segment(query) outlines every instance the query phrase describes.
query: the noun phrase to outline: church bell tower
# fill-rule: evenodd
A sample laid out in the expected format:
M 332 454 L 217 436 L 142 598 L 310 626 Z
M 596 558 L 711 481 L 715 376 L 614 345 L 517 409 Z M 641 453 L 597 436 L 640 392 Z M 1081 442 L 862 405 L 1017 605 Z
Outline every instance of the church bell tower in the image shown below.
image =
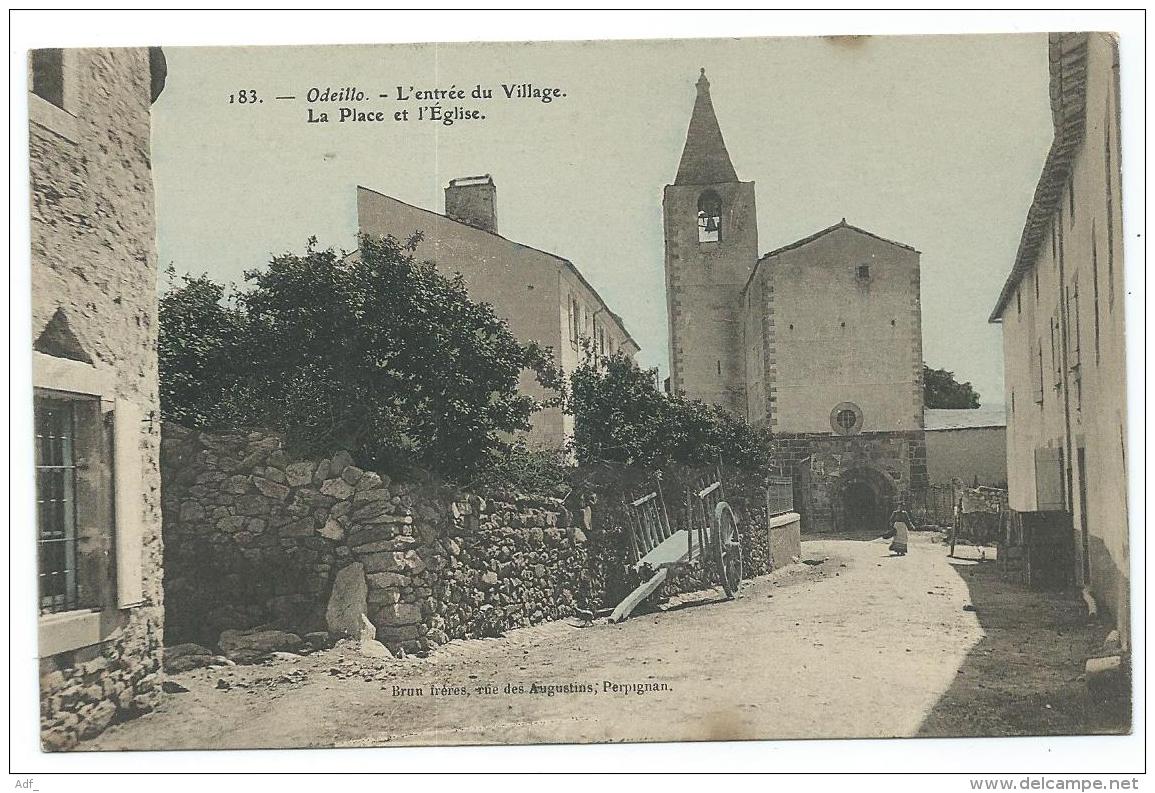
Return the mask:
M 746 411 L 746 378 L 743 342 L 743 290 L 757 260 L 757 237 L 754 182 L 740 182 L 728 154 L 712 103 L 709 83 L 702 68 L 685 144 L 674 183 L 665 187 L 663 196 L 666 282 L 672 392 L 726 408 L 743 417 Z

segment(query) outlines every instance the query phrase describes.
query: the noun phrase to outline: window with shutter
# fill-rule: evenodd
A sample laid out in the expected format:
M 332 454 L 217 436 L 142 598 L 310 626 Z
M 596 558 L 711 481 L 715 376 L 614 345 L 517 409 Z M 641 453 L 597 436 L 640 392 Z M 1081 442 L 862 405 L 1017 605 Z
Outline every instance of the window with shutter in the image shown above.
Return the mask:
M 576 299 L 571 296 L 569 312 L 570 332 L 570 344 L 572 349 L 578 349 L 580 332 L 580 309 Z
M 1069 309 L 1069 316 L 1073 317 L 1073 352 L 1071 356 L 1074 360 L 1068 363 L 1072 367 L 1081 365 L 1081 327 L 1079 303 L 1079 293 L 1077 276 L 1072 288 L 1068 288 L 1068 300 L 1070 305 L 1073 305 L 1073 311 Z
M 1037 349 L 1031 357 L 1032 380 L 1034 393 L 1034 401 L 1039 404 L 1042 404 L 1044 400 L 1044 386 L 1043 363 L 1042 345 L 1040 340 L 1037 345 Z
M 116 623 L 105 618 L 108 610 L 136 606 L 143 601 L 142 537 L 144 525 L 143 501 L 142 410 L 137 404 L 113 398 L 114 382 L 111 372 L 84 361 L 33 351 L 33 361 L 38 515 L 36 524 L 40 589 L 39 651 L 42 658 L 104 642 Z

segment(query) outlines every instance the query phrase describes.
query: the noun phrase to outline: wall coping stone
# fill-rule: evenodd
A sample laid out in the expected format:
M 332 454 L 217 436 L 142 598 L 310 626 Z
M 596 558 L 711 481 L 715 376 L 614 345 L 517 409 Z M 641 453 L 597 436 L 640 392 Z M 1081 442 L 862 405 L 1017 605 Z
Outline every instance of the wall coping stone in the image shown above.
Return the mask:
M 768 528 L 772 530 L 786 526 L 800 521 L 800 514 L 796 512 L 789 512 L 771 517 L 768 522 Z

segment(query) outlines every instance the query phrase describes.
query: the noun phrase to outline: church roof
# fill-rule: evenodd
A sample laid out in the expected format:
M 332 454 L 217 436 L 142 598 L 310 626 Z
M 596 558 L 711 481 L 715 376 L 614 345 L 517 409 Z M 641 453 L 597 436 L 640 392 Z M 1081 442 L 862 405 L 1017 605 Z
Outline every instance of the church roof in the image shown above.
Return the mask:
M 840 222 L 799 240 L 773 250 L 765 254 L 760 258 L 765 258 L 789 250 L 800 247 L 840 228 L 846 228 L 884 242 L 910 251 L 919 252 L 909 245 L 885 238 L 848 223 L 844 217 Z
M 674 184 L 712 184 L 738 181 L 737 175 L 726 148 L 718 121 L 713 108 L 709 90 L 709 83 L 702 68 L 697 84 L 697 94 L 687 133 L 686 140 Z
M 770 251 L 760 257 L 756 263 L 744 287 L 744 291 L 755 278 L 763 261 L 780 253 L 798 248 L 810 243 L 836 230 L 845 228 L 888 244 L 917 253 L 921 252 L 909 245 L 885 238 L 848 223 L 844 217 L 840 222 L 828 227 L 808 236 Z

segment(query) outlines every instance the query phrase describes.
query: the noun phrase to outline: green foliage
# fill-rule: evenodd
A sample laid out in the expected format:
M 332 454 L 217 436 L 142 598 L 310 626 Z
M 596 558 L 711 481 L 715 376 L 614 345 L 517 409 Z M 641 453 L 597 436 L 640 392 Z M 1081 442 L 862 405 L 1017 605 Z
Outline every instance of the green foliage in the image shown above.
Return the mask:
M 924 364 L 923 374 L 924 382 L 924 404 L 927 409 L 971 409 L 980 407 L 980 394 L 976 392 L 970 382 L 960 383 L 956 381 L 954 373 L 944 369 L 933 369 Z
M 391 238 L 362 237 L 359 254 L 344 257 L 309 240 L 305 253 L 275 256 L 267 268 L 245 272 L 248 287 L 236 294 L 232 308 L 219 305 L 224 290 L 204 277 L 189 280 L 163 297 L 161 311 L 162 335 L 169 349 L 161 359 L 161 375 L 169 398 L 161 404 L 166 416 L 195 427 L 263 426 L 283 431 L 301 450 L 353 449 L 364 463 L 392 468 L 414 465 L 453 475 L 475 470 L 505 445 L 500 434 L 528 428 L 529 415 L 540 406 L 517 388 L 521 371 L 532 370 L 541 384 L 559 391 L 564 383 L 548 349 L 519 343 L 489 305 L 470 301 L 461 277 L 446 278 L 431 264 L 412 257 L 418 237 L 403 245 Z
M 671 463 L 694 466 L 717 464 L 720 458 L 728 465 L 751 470 L 763 470 L 769 463 L 769 433 L 753 428 L 743 420 L 718 407 L 660 392 L 650 373 L 643 371 L 628 357 L 618 354 L 610 357 L 589 357 L 572 375 L 569 407 L 575 418 L 574 450 L 579 463 L 618 462 L 650 468 L 662 467 Z
M 241 336 L 244 318 L 235 305 L 235 296 L 226 303 L 225 288 L 203 275 L 194 278 L 187 275 L 177 276 L 171 264 L 167 271 L 168 289 L 159 302 L 160 321 L 158 347 L 161 410 L 165 417 L 188 427 L 212 426 L 215 417 L 232 414 L 241 408 L 234 402 L 236 394 L 230 386 L 236 381 L 237 372 L 234 346 Z
M 516 492 L 565 498 L 571 490 L 569 480 L 572 470 L 564 450 L 548 450 L 529 448 L 523 440 L 519 439 L 507 446 L 493 452 L 471 481 L 462 485 L 463 490 L 497 491 L 512 490 Z

